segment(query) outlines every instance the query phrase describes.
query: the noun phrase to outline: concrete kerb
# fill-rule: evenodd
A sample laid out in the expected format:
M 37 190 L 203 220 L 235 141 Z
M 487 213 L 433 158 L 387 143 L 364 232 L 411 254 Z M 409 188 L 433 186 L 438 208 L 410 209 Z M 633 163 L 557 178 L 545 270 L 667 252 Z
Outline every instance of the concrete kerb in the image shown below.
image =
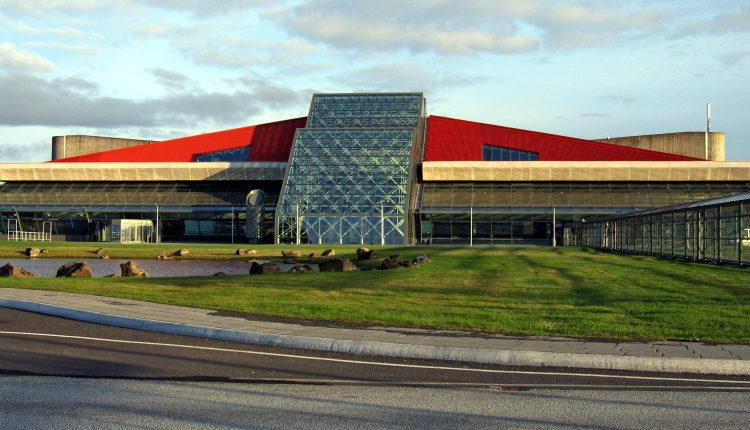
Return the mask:
M 362 341 L 273 334 L 176 323 L 113 315 L 16 299 L 0 299 L 0 306 L 9 308 L 101 324 L 140 330 L 275 347 L 397 358 L 423 359 L 497 365 L 570 368 L 610 370 L 727 375 L 750 375 L 750 360 L 705 359 L 645 357 L 527 351 L 496 350 L 486 349 L 405 344 L 373 341 Z

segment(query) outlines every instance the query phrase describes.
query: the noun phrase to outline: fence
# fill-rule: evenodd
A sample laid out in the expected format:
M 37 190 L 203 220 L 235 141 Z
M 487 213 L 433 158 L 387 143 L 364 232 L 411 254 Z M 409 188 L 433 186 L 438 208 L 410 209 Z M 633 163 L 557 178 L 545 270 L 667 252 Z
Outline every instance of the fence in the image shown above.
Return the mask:
M 631 213 L 583 223 L 580 232 L 580 242 L 583 246 L 613 251 L 675 257 L 696 261 L 732 264 L 740 266 L 750 266 L 750 192 L 737 195 L 688 204 Z

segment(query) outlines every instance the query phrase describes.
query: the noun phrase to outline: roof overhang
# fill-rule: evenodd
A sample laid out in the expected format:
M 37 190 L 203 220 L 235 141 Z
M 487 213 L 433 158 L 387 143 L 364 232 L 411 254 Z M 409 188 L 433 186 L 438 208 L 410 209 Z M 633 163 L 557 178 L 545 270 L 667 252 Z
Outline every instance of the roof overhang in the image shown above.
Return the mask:
M 438 162 L 423 162 L 422 167 L 422 179 L 427 182 L 451 181 L 496 182 L 525 181 L 663 181 L 667 182 L 700 181 L 750 181 L 750 161 L 715 162 L 699 161 L 600 161 L 593 162 L 571 161 L 499 161 L 459 162 L 442 161 Z
M 136 163 L 129 162 L 117 163 L 94 162 L 88 163 L 80 162 L 70 163 L 60 162 L 56 163 L 0 163 L 0 181 L 10 182 L 25 181 L 78 181 L 82 182 L 103 181 L 282 181 L 287 163 L 275 162 L 244 162 Z

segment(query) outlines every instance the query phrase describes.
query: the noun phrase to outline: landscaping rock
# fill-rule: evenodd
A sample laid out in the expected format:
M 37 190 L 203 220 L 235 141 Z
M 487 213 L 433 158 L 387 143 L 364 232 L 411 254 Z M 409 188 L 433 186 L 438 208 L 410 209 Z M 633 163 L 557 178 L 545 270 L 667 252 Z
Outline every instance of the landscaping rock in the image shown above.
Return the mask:
M 252 263 L 249 273 L 252 275 L 254 274 L 258 274 L 277 273 L 281 271 L 279 265 L 275 263 L 267 262 L 256 262 L 258 261 Z
M 159 253 L 156 258 L 158 260 L 173 260 L 174 258 L 173 256 L 163 251 Z
M 185 256 L 189 255 L 190 251 L 187 249 L 180 249 L 174 252 L 175 257 L 176 256 Z
M 253 249 L 249 250 L 245 249 L 237 249 L 235 253 L 235 254 L 240 256 L 255 255 L 257 251 Z
M 128 261 L 120 264 L 121 272 L 121 277 L 148 277 L 148 273 L 137 265 L 137 264 L 132 261 Z
M 26 248 L 25 253 L 26 256 L 31 257 L 36 257 L 40 254 L 40 250 L 36 248 Z
M 85 262 L 71 262 L 63 265 L 58 268 L 57 272 L 56 277 L 94 277 L 90 266 Z
M 48 249 L 44 248 L 40 250 L 40 254 L 47 254 L 49 253 Z
M 370 250 L 369 248 L 365 248 L 363 247 L 364 248 L 359 248 L 356 250 L 357 258 L 360 260 L 368 260 L 374 258 L 375 258 L 375 254 L 374 250 Z
M 22 268 L 16 266 L 10 263 L 8 263 L 0 268 L 0 277 L 15 277 L 22 278 L 35 277 L 34 274 Z
M 296 272 L 307 273 L 314 272 L 314 270 L 311 266 L 307 265 L 297 265 L 288 270 L 291 272 Z
M 345 258 L 339 259 L 327 259 L 320 263 L 319 268 L 320 272 L 342 272 L 357 271 L 358 269 L 356 265 L 350 260 Z
M 317 257 L 317 253 L 313 252 L 309 254 L 308 257 L 308 258 L 312 258 Z
M 414 263 L 419 264 L 427 263 L 431 262 L 430 258 L 426 255 L 419 255 L 412 260 Z
M 331 257 L 336 255 L 334 250 L 333 249 L 329 249 L 324 251 L 323 251 L 321 255 L 325 257 L 331 256 Z
M 298 250 L 292 250 L 286 251 L 282 250 L 281 253 L 283 258 L 297 258 L 301 256 L 301 252 Z
M 399 259 L 385 259 L 381 264 L 380 269 L 383 270 L 396 269 L 402 267 L 402 263 L 401 265 Z

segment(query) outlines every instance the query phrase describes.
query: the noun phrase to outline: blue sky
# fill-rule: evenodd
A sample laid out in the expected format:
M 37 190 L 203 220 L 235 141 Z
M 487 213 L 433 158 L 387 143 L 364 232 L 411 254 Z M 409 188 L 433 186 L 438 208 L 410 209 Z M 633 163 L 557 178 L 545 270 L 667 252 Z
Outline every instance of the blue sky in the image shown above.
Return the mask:
M 713 105 L 712 130 L 727 132 L 727 159 L 750 161 L 750 1 L 557 1 L 433 0 L 406 2 L 399 0 L 360 1 L 330 0 L 290 1 L 257 0 L 0 0 L 0 163 L 49 160 L 52 135 L 88 134 L 159 140 L 306 115 L 312 92 L 393 91 L 425 91 L 428 113 L 585 138 L 704 130 L 706 101 Z

